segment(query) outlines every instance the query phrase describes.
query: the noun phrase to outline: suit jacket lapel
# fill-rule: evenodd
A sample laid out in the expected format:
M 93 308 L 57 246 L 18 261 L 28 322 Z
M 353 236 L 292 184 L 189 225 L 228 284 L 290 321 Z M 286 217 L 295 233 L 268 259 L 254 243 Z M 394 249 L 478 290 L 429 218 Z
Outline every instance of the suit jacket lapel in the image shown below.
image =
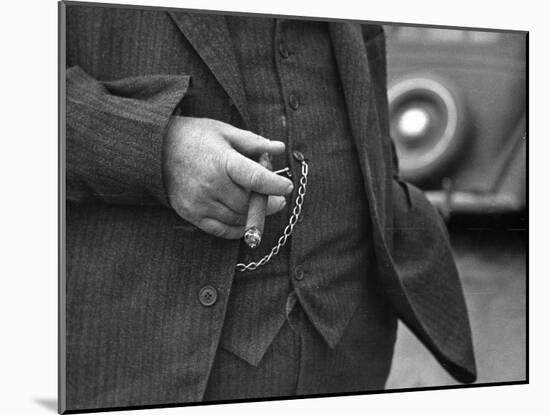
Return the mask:
M 379 183 L 374 182 L 372 170 L 379 165 L 380 147 L 373 138 L 368 135 L 375 132 L 379 134 L 372 122 L 377 117 L 373 115 L 376 110 L 373 98 L 374 91 L 371 78 L 368 60 L 360 26 L 347 23 L 330 23 L 329 28 L 336 60 L 341 80 L 353 137 L 357 150 L 371 212 L 375 226 L 380 226 L 384 217 L 384 202 L 381 176 Z M 349 61 L 352 56 L 354 61 Z
M 383 141 L 388 139 L 382 131 L 378 105 L 386 105 L 383 97 L 377 96 L 372 80 L 376 70 L 368 63 L 377 64 L 377 56 L 367 56 L 367 46 L 363 40 L 360 25 L 330 23 L 330 30 L 347 106 L 351 126 L 364 176 L 365 185 L 374 227 L 373 238 L 377 251 L 377 261 L 381 271 L 379 275 L 397 312 L 403 320 L 449 372 L 459 381 L 472 382 L 476 377 L 476 368 L 466 310 L 459 278 L 445 234 L 444 226 L 433 208 L 418 189 L 393 181 L 391 185 L 392 203 L 385 211 L 386 197 L 383 188 L 387 179 L 383 159 Z M 388 249 L 388 236 L 381 229 L 388 230 L 388 234 L 393 236 L 393 249 Z M 438 310 L 438 319 L 433 318 L 434 310 Z M 392 219 L 385 219 L 391 215 Z
M 360 26 L 344 23 L 330 23 L 329 28 L 335 55 L 342 83 L 353 136 L 356 145 L 372 216 L 376 226 L 380 226 L 384 217 L 384 198 L 380 183 L 373 182 L 372 170 L 380 161 L 380 149 L 373 144 L 377 140 L 368 140 L 369 130 L 373 130 L 367 115 L 377 110 L 372 104 L 374 91 L 372 87 L 369 64 Z M 250 123 L 242 81 L 225 18 L 221 15 L 179 12 L 168 12 L 179 29 L 192 45 L 234 102 L 246 125 L 250 127 Z M 350 55 L 354 57 L 353 63 L 349 59 Z
M 177 12 L 168 12 L 179 29 L 192 45 L 232 100 L 243 118 L 246 125 L 250 126 L 242 80 L 224 15 Z

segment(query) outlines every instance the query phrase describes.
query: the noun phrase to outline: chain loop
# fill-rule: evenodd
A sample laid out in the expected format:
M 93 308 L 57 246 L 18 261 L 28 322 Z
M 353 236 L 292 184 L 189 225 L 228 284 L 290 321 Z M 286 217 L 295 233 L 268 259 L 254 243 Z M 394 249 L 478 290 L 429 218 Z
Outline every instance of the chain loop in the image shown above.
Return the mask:
M 241 263 L 236 263 L 236 271 L 243 272 L 249 270 L 254 270 L 264 265 L 271 260 L 272 257 L 278 254 L 281 248 L 286 244 L 287 240 L 291 235 L 301 214 L 306 191 L 309 168 L 305 160 L 301 160 L 301 175 L 297 195 L 290 219 L 282 234 L 279 238 L 277 244 L 271 249 L 270 253 L 266 255 L 257 262 L 251 262 L 247 264 Z

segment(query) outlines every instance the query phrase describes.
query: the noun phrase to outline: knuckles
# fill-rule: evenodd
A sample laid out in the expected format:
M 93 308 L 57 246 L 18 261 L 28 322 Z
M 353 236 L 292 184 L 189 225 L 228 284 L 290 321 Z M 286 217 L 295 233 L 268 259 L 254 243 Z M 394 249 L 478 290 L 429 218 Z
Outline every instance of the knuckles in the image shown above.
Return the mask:
M 216 199 L 238 201 L 231 204 L 233 211 L 237 205 L 239 213 L 246 213 L 248 202 L 240 192 L 241 188 L 235 185 L 229 173 L 232 169 L 240 169 L 237 157 L 230 157 L 232 149 L 227 143 L 223 141 L 222 132 L 227 128 L 224 123 L 215 120 L 203 119 L 189 119 L 184 123 L 178 124 L 164 155 L 165 181 L 170 204 L 179 216 L 208 233 L 218 237 L 227 239 L 238 237 L 234 228 L 225 226 L 223 218 L 227 219 L 238 224 L 243 221 L 238 215 L 232 216 L 226 212 L 222 213 L 217 209 Z M 261 183 L 261 176 L 253 172 L 251 179 L 253 183 Z
M 202 218 L 198 223 L 198 227 L 214 236 L 222 238 L 226 238 L 228 234 L 228 229 L 222 225 L 214 223 L 210 219 Z
M 258 189 L 261 185 L 263 181 L 264 176 L 260 170 L 252 170 L 249 175 L 249 184 L 251 189 Z

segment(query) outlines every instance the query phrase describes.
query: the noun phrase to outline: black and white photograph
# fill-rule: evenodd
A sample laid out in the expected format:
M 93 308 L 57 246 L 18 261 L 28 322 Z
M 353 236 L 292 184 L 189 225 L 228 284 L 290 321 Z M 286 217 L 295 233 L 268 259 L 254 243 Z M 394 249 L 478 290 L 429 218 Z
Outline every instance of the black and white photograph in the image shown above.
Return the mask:
M 2 47 L 2 139 L 0 236 L 2 241 L 0 316 L 1 413 L 35 415 L 114 412 L 122 414 L 249 415 L 314 414 L 453 415 L 541 413 L 547 405 L 550 365 L 548 254 L 549 221 L 547 111 L 550 89 L 549 28 L 543 2 L 406 0 L 317 2 L 232 0 L 29 0 L 7 3 L 0 14 Z
M 528 143 L 527 74 L 528 32 L 519 30 L 452 27 L 384 22 L 63 1 L 59 3 L 59 158 L 60 178 L 59 389 L 59 413 L 335 396 L 527 383 L 527 248 L 528 233 L 527 150 Z

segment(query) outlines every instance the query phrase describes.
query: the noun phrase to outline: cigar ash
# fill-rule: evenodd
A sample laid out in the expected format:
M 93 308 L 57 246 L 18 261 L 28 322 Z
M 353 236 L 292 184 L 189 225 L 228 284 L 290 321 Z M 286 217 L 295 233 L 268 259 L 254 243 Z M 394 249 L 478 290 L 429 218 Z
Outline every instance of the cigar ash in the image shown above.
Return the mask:
M 261 239 L 261 233 L 257 227 L 253 226 L 246 230 L 246 231 L 244 235 L 244 239 L 247 246 L 251 248 L 255 248 L 260 245 Z

